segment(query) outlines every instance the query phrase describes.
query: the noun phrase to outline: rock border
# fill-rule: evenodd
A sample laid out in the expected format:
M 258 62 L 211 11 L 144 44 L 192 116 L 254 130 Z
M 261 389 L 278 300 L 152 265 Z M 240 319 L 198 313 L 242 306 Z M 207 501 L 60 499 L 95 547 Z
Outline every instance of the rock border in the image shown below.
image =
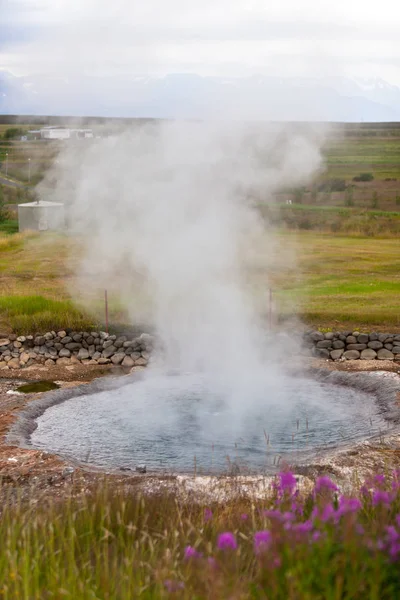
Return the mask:
M 154 337 L 147 333 L 143 333 L 138 337 L 132 339 L 126 336 L 111 335 L 105 332 L 79 332 L 68 329 L 57 332 L 53 331 L 38 335 L 19 336 L 12 334 L 5 337 L 0 337 L 0 370 L 14 370 L 40 364 L 50 367 L 55 365 L 64 366 L 73 364 L 102 365 L 111 364 L 128 368 L 147 366 L 154 346 Z
M 305 333 L 304 338 L 304 344 L 310 349 L 313 356 L 324 359 L 337 361 L 356 360 L 387 360 L 400 362 L 400 334 L 380 333 L 373 332 L 369 333 L 360 333 L 359 331 L 329 332 L 325 333 L 314 330 Z

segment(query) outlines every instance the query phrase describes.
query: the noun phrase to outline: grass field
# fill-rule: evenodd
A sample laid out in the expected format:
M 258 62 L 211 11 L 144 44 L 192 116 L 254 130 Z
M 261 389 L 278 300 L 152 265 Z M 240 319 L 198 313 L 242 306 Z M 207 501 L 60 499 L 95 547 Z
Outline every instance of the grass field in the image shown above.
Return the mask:
M 268 287 L 272 285 L 278 311 L 285 317 L 296 314 L 307 324 L 314 327 L 339 329 L 386 330 L 400 331 L 400 256 L 398 238 L 381 238 L 349 237 L 305 231 L 294 232 L 284 231 L 277 235 L 276 259 L 271 261 L 271 272 L 255 270 L 252 277 L 258 300 L 262 307 Z M 0 291 L 0 329 L 17 331 L 21 333 L 29 332 L 33 327 L 40 331 L 68 326 L 75 327 L 95 325 L 102 322 L 104 285 L 100 281 L 94 296 L 80 297 L 83 304 L 77 307 L 73 305 L 70 295 L 73 289 L 73 274 L 79 255 L 79 245 L 66 236 L 26 234 L 0 235 L 0 269 L 2 285 Z M 129 322 L 116 288 L 110 290 L 110 312 L 112 324 L 120 326 Z M 140 316 L 146 300 L 133 293 L 128 303 L 136 308 Z M 124 279 L 130 279 L 125 272 L 121 278 L 121 289 L 126 289 Z M 282 262 L 281 255 L 284 248 L 289 258 Z
M 299 274 L 277 278 L 277 293 L 284 303 L 286 298 L 289 304 L 296 298 L 298 314 L 303 321 L 315 327 L 338 329 L 389 330 L 400 331 L 400 256 L 398 239 L 378 239 L 337 236 L 304 232 L 297 234 L 288 232 L 283 235 L 284 243 L 294 246 L 296 250 Z

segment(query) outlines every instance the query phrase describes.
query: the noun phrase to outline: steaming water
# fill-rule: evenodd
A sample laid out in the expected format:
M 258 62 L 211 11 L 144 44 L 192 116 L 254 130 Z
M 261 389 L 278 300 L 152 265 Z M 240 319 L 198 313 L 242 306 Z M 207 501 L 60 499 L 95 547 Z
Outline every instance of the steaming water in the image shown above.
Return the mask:
M 387 427 L 373 396 L 349 388 L 316 382 L 312 379 L 284 377 L 278 386 L 266 378 L 247 388 L 252 391 L 242 393 L 243 387 L 238 384 L 238 395 L 232 398 L 232 390 L 215 384 L 209 385 L 205 377 L 190 375 L 174 375 L 156 374 L 114 390 L 77 397 L 48 409 L 37 421 L 38 426 L 31 437 L 32 446 L 103 467 L 134 467 L 143 462 L 149 469 L 179 472 L 201 471 L 206 472 L 224 472 L 234 463 L 251 470 L 263 470 L 276 462 L 278 455 L 330 447 L 379 433 Z

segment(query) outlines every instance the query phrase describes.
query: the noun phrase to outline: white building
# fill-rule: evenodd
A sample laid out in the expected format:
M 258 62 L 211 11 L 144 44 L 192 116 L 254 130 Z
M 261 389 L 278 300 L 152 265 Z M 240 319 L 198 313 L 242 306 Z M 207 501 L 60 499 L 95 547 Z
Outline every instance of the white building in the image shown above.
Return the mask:
M 40 129 L 40 135 L 42 139 L 57 139 L 61 140 L 65 139 L 69 139 L 71 135 L 69 128 L 65 128 L 49 126 L 44 128 Z
M 65 225 L 64 205 L 60 203 L 45 201 L 42 200 L 37 202 L 24 203 L 18 205 L 18 211 L 19 231 L 31 230 L 36 231 L 52 231 L 62 230 Z
M 74 129 L 56 126 L 47 126 L 37 130 L 33 130 L 28 132 L 36 138 L 51 140 L 83 139 L 94 138 L 92 129 Z

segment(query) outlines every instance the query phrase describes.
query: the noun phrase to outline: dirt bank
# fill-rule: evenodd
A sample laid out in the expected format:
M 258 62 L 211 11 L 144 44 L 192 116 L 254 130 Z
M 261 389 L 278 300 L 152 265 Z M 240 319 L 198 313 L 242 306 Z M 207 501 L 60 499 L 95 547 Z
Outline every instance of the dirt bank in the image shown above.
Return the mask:
M 114 473 L 97 472 L 63 460 L 45 452 L 6 445 L 5 436 L 21 410 L 27 407 L 29 403 L 41 396 L 37 394 L 15 395 L 15 389 L 23 382 L 30 381 L 49 380 L 57 382 L 64 389 L 88 383 L 99 377 L 110 375 L 123 375 L 127 373 L 120 369 L 87 365 L 75 365 L 71 367 L 54 367 L 49 369 L 41 367 L 34 367 L 6 373 L 0 371 L 0 493 L 3 498 L 12 497 L 17 493 L 30 495 L 33 489 L 39 499 L 54 497 L 62 497 L 69 492 L 80 493 L 94 486 L 105 477 L 112 480 L 113 485 L 128 485 L 134 489 L 152 491 L 165 486 L 175 491 L 177 487 L 188 487 L 188 480 L 181 477 L 147 475 L 140 475 L 128 472 Z M 329 473 L 339 479 L 350 484 L 352 476 L 356 473 L 358 477 L 365 476 L 369 471 L 400 467 L 400 435 L 387 435 L 380 441 L 359 443 L 350 449 L 338 451 L 306 467 L 296 468 L 297 473 L 312 477 L 324 472 Z M 307 365 L 312 368 L 351 372 L 364 371 L 381 371 L 383 377 L 400 378 L 400 364 L 384 361 L 349 361 L 342 363 L 320 360 L 311 360 Z M 197 484 L 190 483 L 191 492 L 204 487 L 204 478 L 197 478 Z

